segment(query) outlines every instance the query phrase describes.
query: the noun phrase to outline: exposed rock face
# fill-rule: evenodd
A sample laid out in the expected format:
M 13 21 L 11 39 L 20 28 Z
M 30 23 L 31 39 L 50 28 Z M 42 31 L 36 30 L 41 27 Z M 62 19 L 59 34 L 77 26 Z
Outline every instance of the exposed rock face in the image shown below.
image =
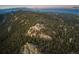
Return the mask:
M 9 33 L 12 27 L 10 25 L 8 28 L 8 31 Z
M 36 54 L 40 53 L 36 45 L 34 45 L 30 43 L 27 43 L 21 47 L 20 52 L 20 53 L 25 54 L 30 54 L 28 53 L 32 54 Z
M 31 27 L 30 28 L 27 33 L 26 35 L 30 36 L 31 37 L 41 38 L 44 39 L 49 40 L 47 39 L 52 40 L 52 37 L 44 32 L 42 32 L 46 29 L 44 25 L 45 24 L 41 24 L 37 23 L 37 24 Z

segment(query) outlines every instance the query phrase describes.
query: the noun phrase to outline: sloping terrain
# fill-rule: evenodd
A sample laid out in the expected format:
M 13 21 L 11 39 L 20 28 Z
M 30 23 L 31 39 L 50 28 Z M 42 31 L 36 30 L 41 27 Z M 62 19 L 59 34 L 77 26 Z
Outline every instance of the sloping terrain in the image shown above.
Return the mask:
M 19 11 L 15 13 L 3 14 L 0 15 L 0 53 L 27 53 L 27 54 L 30 53 L 79 53 L 79 15 L 67 14 L 59 14 L 55 13 L 49 14 L 38 13 L 30 12 L 25 12 Z

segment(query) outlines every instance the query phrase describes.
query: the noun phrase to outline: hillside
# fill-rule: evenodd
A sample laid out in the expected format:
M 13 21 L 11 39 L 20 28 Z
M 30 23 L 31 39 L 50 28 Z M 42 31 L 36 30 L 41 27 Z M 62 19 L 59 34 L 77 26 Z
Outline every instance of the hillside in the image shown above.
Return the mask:
M 45 54 L 51 53 L 49 54 L 54 53 L 79 53 L 79 15 L 70 14 L 66 14 L 52 13 L 53 14 L 49 13 L 45 13 L 47 14 L 34 12 L 20 11 L 15 12 L 17 13 L 10 13 L 4 14 L 0 14 L 0 53 L 16 53 L 14 54 L 19 53 L 34 53 L 32 54 L 39 53 L 47 53 Z

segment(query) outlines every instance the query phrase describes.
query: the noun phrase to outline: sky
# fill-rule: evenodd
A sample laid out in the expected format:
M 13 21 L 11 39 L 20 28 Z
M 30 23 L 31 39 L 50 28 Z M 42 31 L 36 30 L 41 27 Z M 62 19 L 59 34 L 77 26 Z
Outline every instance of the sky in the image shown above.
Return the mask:
M 23 7 L 26 8 L 73 8 L 74 7 L 79 8 L 79 5 L 0 5 L 0 9 L 11 8 Z

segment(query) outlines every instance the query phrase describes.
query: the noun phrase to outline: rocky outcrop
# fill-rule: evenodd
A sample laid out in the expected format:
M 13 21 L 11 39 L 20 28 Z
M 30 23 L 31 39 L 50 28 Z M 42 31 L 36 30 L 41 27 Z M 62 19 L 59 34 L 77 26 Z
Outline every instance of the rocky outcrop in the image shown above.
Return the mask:
M 40 52 L 36 45 L 34 45 L 30 43 L 27 43 L 21 47 L 20 52 L 20 53 L 25 54 L 36 54 L 40 53 Z
M 42 32 L 46 29 L 44 25 L 45 24 L 40 24 L 38 23 L 34 25 L 35 26 L 30 27 L 27 33 L 25 34 L 31 37 L 41 38 L 44 39 L 48 40 L 52 40 L 52 37 L 44 32 Z
M 8 28 L 8 32 L 10 32 L 12 27 L 10 25 Z

